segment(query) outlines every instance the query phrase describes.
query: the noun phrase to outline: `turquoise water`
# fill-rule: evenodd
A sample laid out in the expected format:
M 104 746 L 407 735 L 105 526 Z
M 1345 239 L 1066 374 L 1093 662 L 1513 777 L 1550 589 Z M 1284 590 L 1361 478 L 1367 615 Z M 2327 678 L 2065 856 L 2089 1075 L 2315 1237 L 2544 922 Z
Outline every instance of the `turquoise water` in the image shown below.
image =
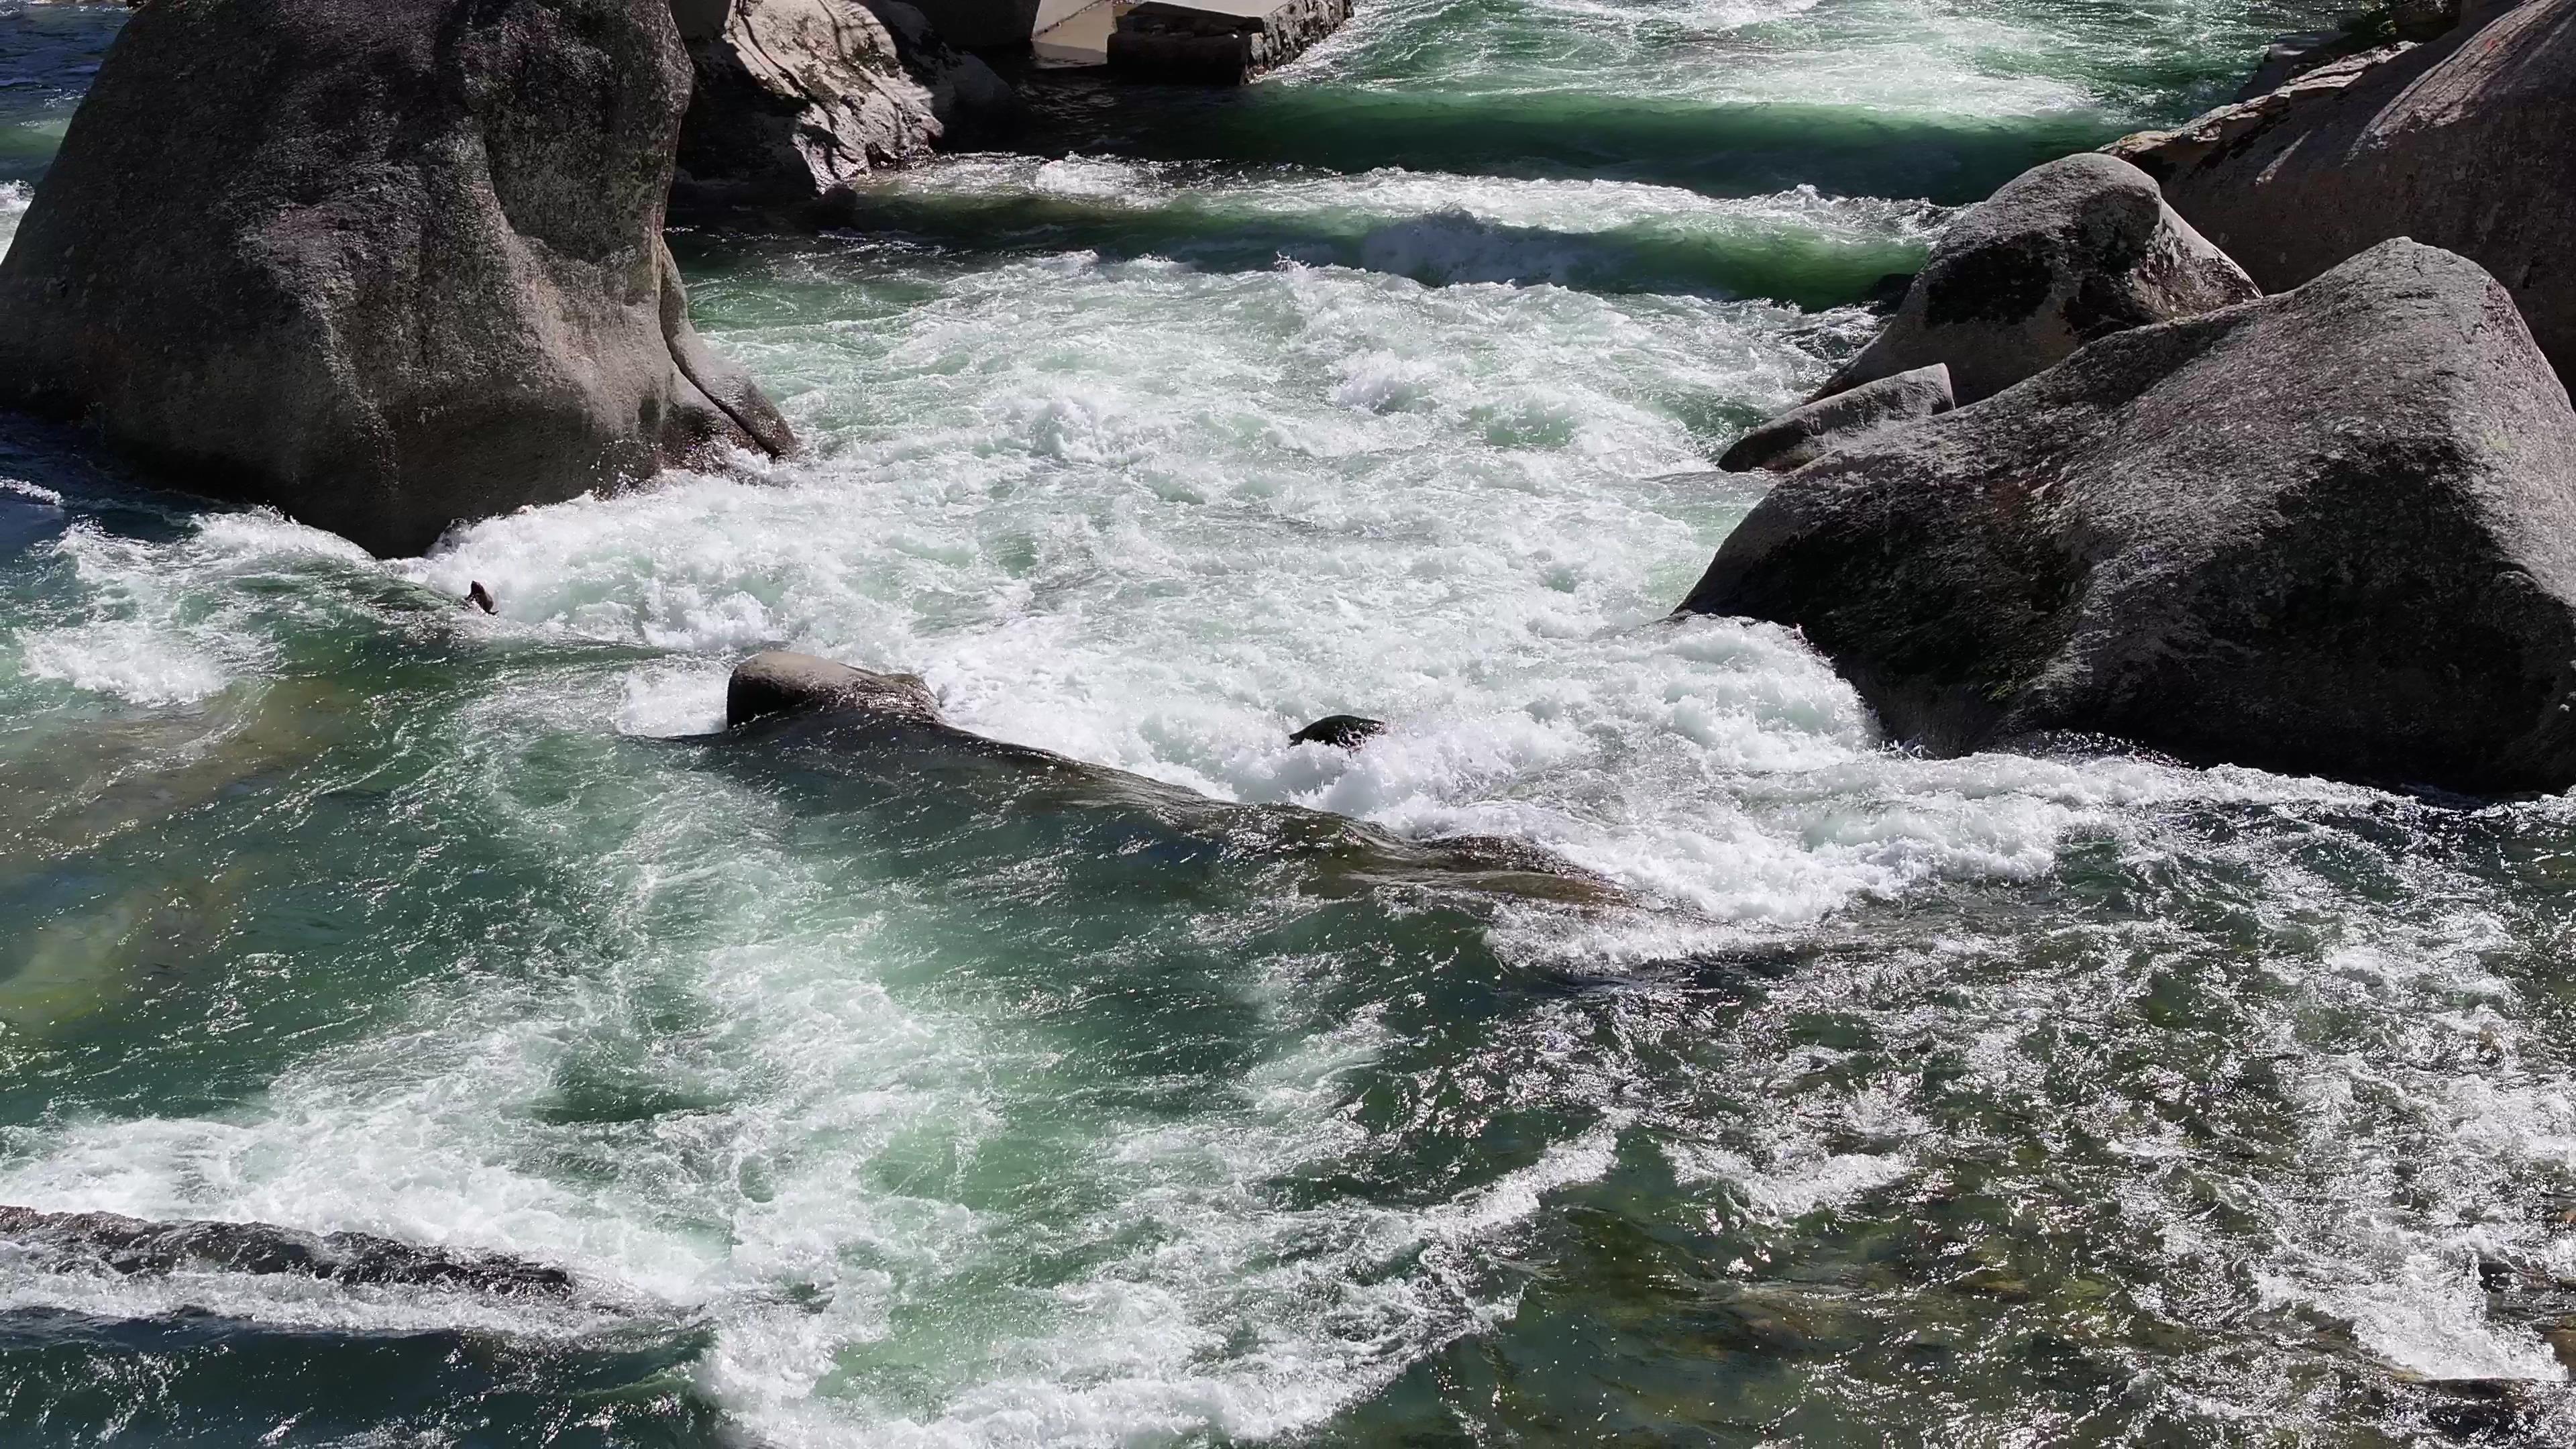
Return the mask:
M 0 1442 L 37 1444 L 684 1445 L 2570 1443 L 2576 1402 L 2544 1334 L 2576 1322 L 2576 819 L 2563 799 L 2482 805 L 2124 756 L 1917 758 L 1887 748 L 1846 686 L 1783 630 L 1664 616 L 1759 487 L 1686 476 L 1867 337 L 1866 293 L 2014 169 L 2223 95 L 2267 35 L 2318 15 L 2237 4 L 1380 4 L 1281 77 L 1224 97 L 1059 83 L 1020 146 L 886 179 L 849 232 L 783 240 L 680 234 L 702 324 L 782 400 L 815 454 L 484 521 L 420 559 L 378 561 L 291 521 L 144 490 L 66 432 L 0 424 L 0 1203 L 361 1230 L 561 1264 L 580 1286 L 566 1303 L 214 1273 L 120 1279 L 0 1257 Z M 705 743 L 731 663 L 772 644 L 923 673 L 958 722 L 1248 807 L 1219 815 L 1136 793 L 1075 797 L 966 762 Z M 118 11 L 0 6 L 0 182 L 32 181 Z M 1631 905 L 1574 905 L 1386 869 L 1300 805 L 1407 838 L 1485 832 L 1538 843 L 1618 883 Z M 1350 709 L 1394 725 L 1358 756 L 1284 743 L 1295 724 Z

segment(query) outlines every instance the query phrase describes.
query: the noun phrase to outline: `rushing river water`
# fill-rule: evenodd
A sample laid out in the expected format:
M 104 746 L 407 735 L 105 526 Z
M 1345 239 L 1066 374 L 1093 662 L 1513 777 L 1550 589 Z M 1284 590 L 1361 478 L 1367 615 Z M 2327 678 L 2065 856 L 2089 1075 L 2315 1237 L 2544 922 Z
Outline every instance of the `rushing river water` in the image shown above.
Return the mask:
M 136 488 L 63 431 L 0 427 L 0 1203 L 356 1230 L 561 1264 L 580 1288 L 560 1303 L 212 1273 L 117 1278 L 0 1257 L 0 1441 L 11 1445 L 2310 1444 L 2576 1443 L 2576 1400 L 2546 1334 L 2576 1325 L 2576 813 L 2564 799 L 2486 805 L 2122 756 L 1925 760 L 1885 747 L 1849 690 L 1784 630 L 1664 616 L 1759 487 L 1687 475 L 1866 336 L 1871 286 L 1912 266 L 1950 213 L 2026 165 L 2223 97 L 2267 36 L 2320 14 L 2235 0 L 1365 0 L 1354 24 L 1283 76 L 1207 96 L 1058 80 L 1035 93 L 1029 153 L 967 156 L 884 182 L 847 235 L 680 239 L 707 331 L 753 367 L 815 446 L 810 459 L 482 522 L 422 559 L 377 563 L 324 533 Z M 1614 879 L 1635 905 L 1576 907 L 1375 876 L 1256 827 L 1210 832 L 1115 804 L 1031 801 L 1008 780 L 675 741 L 716 723 L 729 664 L 767 644 L 924 673 L 960 724 L 1256 806 L 1321 806 L 1404 836 L 1515 835 Z M 0 3 L 0 232 L 14 222 L 121 10 Z M 1357 756 L 1283 742 L 1296 723 L 1350 709 L 1394 724 Z

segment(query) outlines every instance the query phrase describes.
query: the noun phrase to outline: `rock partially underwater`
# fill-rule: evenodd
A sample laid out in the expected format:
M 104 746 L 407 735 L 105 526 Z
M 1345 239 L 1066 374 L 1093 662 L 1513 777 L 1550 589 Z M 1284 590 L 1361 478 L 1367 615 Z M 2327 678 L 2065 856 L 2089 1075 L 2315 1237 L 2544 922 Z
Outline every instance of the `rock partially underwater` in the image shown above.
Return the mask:
M 1377 719 L 1347 714 L 1336 714 L 1320 718 L 1291 733 L 1288 740 L 1292 744 L 1314 743 L 1348 751 L 1356 750 L 1387 731 L 1389 725 Z
M 755 742 L 915 778 L 928 774 L 995 790 L 1018 815 L 1101 812 L 1203 847 L 1215 858 L 1298 865 L 1310 872 L 1302 888 L 1328 893 L 1390 884 L 1459 889 L 1576 905 L 1621 904 L 1628 899 L 1620 887 L 1533 844 L 1505 837 L 1463 836 L 1409 841 L 1345 817 L 1300 807 L 1230 803 L 1136 775 L 964 731 L 944 721 L 927 687 L 915 676 L 874 673 L 808 655 L 773 650 L 743 662 L 728 681 L 726 734 L 699 738 L 726 745 Z
M 2520 5 L 2482 5 L 2440 40 L 2342 58 L 2290 80 L 2278 89 L 2214 110 L 2174 130 L 2129 136 L 2108 148 L 2159 180 L 2172 206 L 2270 290 L 2297 286 L 2380 241 L 2401 236 L 2456 252 L 2484 266 L 2510 290 L 2532 334 L 2564 378 L 2576 377 L 2576 0 L 2527 0 Z
M 2085 343 L 2113 332 L 2209 310 L 2260 295 L 2241 269 L 2166 206 L 2153 181 L 2133 166 L 2100 154 L 2065 157 L 2023 173 L 1969 212 L 1942 237 L 1883 332 L 1826 385 L 1824 397 L 1935 364 L 1946 364 L 1957 403 L 1975 402 L 2054 365 Z
M 1853 682 L 1893 736 L 1954 753 L 2061 729 L 2115 734 L 2191 759 L 2477 791 L 2560 790 L 2576 783 L 2576 416 L 2502 285 L 2465 258 L 2403 240 L 2385 243 L 2291 293 L 2100 339 L 2057 367 L 1982 403 L 1864 438 L 1785 477 L 1725 542 L 1682 608 L 1794 624 Z
M 787 452 L 793 434 L 753 383 L 696 337 L 661 229 L 690 71 L 667 0 L 193 0 L 142 6 L 109 52 L 0 266 L 0 404 L 86 421 L 193 492 L 271 505 L 383 554 L 420 552 L 452 523 L 632 481 L 668 465 L 714 463 L 730 448 Z
M 50 1271 L 109 1271 L 121 1275 L 166 1275 L 190 1271 L 262 1275 L 291 1274 L 352 1286 L 403 1286 L 515 1296 L 567 1297 L 575 1285 L 563 1270 L 507 1256 L 426 1248 L 360 1232 L 313 1233 L 256 1222 L 204 1221 L 156 1222 L 103 1212 L 58 1213 L 0 1205 L 0 1249 Z

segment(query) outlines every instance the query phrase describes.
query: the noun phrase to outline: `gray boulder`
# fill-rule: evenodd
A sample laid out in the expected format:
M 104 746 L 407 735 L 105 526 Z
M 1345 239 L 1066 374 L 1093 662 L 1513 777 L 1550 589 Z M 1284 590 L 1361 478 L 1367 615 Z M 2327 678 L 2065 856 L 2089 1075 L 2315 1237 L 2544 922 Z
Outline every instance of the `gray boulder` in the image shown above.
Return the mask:
M 1786 410 L 1738 439 L 1718 461 L 1721 471 L 1791 471 L 1832 449 L 1875 430 L 1949 411 L 1955 403 L 1947 365 L 1939 363 L 1886 377 Z
M 750 380 L 698 340 L 660 227 L 689 73 L 666 0 L 195 0 L 141 7 L 109 52 L 0 268 L 0 404 L 85 420 L 200 493 L 269 504 L 383 554 L 421 551 L 452 523 L 638 479 L 666 465 L 714 462 L 728 446 L 787 452 L 794 437 Z
M 2243 271 L 2165 206 L 2153 181 L 2132 166 L 2103 155 L 2076 155 L 2026 171 L 1967 214 L 1943 236 L 1883 332 L 1825 387 L 1824 397 L 1935 363 L 1947 363 L 1958 403 L 1975 402 L 2053 365 L 2090 340 L 2124 329 L 2202 312 L 2260 295 Z
M 1853 682 L 1893 737 L 1956 753 L 2059 730 L 2115 734 L 2186 758 L 2479 791 L 2558 790 L 2576 783 L 2576 417 L 2500 284 L 2465 258 L 2402 240 L 2383 244 L 2291 293 L 2095 341 L 2062 365 L 1991 399 L 1833 452 L 1782 480 L 1725 542 L 1683 608 L 1793 624 Z
M 682 14 L 696 84 L 678 146 L 678 201 L 692 207 L 756 206 L 830 210 L 851 200 L 851 185 L 878 169 L 917 162 L 944 148 L 994 133 L 1015 114 L 1015 96 L 986 63 L 945 43 L 917 8 L 891 0 L 734 0 L 726 5 L 699 0 Z
M 2500 12 L 2481 6 L 2439 41 L 2371 52 L 2313 70 L 2266 96 L 2215 110 L 2175 130 L 2127 137 L 2110 148 L 2159 180 L 2172 206 L 2272 291 L 2295 286 L 2381 241 L 2400 235 L 2463 254 L 2489 270 L 2509 288 L 2540 345 L 2564 378 L 2576 376 L 2576 0 L 2528 0 Z

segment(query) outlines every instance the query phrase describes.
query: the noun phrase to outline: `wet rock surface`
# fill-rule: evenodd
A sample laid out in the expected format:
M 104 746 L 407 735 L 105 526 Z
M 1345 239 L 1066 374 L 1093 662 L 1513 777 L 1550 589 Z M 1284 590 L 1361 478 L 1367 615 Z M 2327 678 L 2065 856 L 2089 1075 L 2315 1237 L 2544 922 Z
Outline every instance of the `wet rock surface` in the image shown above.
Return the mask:
M 1344 750 L 1354 750 L 1387 731 L 1388 726 L 1384 721 L 1348 714 L 1335 714 L 1318 719 L 1292 733 L 1289 738 L 1291 744 L 1316 743 Z
M 726 733 L 699 742 L 768 745 L 792 758 L 800 754 L 918 777 L 926 773 L 951 780 L 964 798 L 1004 799 L 1013 816 L 1116 816 L 1151 839 L 1151 853 L 1193 863 L 1215 861 L 1301 867 L 1315 877 L 1307 888 L 1336 893 L 1390 884 L 1468 890 L 1575 905 L 1621 904 L 1629 898 L 1615 883 L 1534 844 L 1506 837 L 1471 835 L 1411 840 L 1324 810 L 1220 801 L 1158 780 L 965 731 L 945 721 L 925 685 L 916 676 L 871 672 L 801 653 L 770 650 L 739 664 L 728 685 Z
M 2067 362 L 1990 400 L 1837 450 L 1782 481 L 1727 540 L 1683 608 L 1794 624 L 1859 688 L 1894 737 L 1957 753 L 2054 730 L 2104 731 L 2191 759 L 2480 791 L 2562 790 L 2576 779 L 2576 414 L 2497 281 L 2457 255 L 2399 240 L 2382 245 L 2293 293 L 2096 341 Z

